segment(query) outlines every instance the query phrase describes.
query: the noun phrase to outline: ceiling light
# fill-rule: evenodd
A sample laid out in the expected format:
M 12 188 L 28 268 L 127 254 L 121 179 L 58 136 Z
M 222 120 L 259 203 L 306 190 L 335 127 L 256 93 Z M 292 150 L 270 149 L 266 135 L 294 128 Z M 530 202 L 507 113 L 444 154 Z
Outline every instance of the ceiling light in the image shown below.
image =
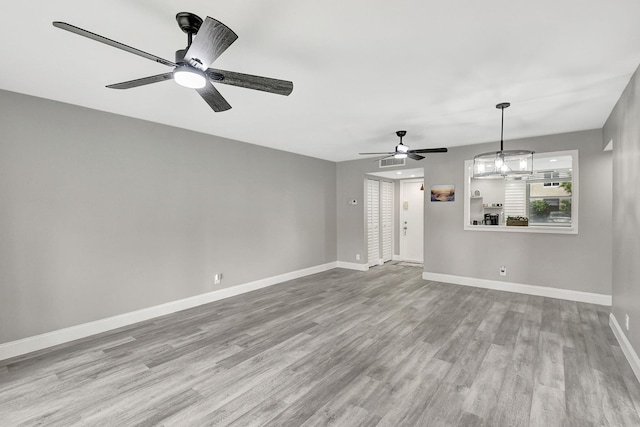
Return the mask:
M 474 157 L 473 162 L 473 178 L 504 178 L 525 175 L 531 175 L 533 172 L 533 151 L 525 150 L 504 150 L 503 146 L 504 120 L 504 109 L 511 105 L 507 101 L 496 105 L 496 108 L 500 109 L 502 114 L 501 128 L 500 151 L 480 154 Z
M 182 86 L 196 89 L 205 87 L 207 79 L 202 71 L 187 65 L 180 65 L 174 69 L 173 73 L 173 77 L 176 82 Z
M 397 175 L 401 175 L 403 173 L 401 171 L 397 171 L 396 173 Z
M 396 153 L 395 155 L 394 153 L 394 158 L 398 159 L 402 159 L 407 158 L 407 154 L 405 153 Z

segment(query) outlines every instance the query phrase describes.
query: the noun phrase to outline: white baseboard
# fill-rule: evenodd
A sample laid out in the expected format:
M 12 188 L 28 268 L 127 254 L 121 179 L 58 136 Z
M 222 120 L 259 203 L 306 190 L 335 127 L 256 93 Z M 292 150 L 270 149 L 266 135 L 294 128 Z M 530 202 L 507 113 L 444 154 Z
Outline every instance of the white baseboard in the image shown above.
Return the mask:
M 609 324 L 616 338 L 638 381 L 640 381 L 640 359 L 638 355 L 633 348 L 631 344 L 624 333 L 621 327 L 613 313 L 610 313 L 609 320 Z
M 336 268 L 339 263 L 329 263 L 283 274 L 190 297 L 135 311 L 98 320 L 6 343 L 0 345 L 0 361 L 43 349 L 119 328 L 161 316 L 234 296 L 287 281 Z
M 484 288 L 540 296 L 562 299 L 608 306 L 612 306 L 612 296 L 610 295 L 592 293 L 556 288 L 499 281 L 435 273 L 423 272 L 422 279 L 456 284 L 460 285 Z
M 355 270 L 360 271 L 367 271 L 369 270 L 369 266 L 367 264 L 363 264 L 346 262 L 338 261 L 337 263 L 337 267 L 340 268 Z

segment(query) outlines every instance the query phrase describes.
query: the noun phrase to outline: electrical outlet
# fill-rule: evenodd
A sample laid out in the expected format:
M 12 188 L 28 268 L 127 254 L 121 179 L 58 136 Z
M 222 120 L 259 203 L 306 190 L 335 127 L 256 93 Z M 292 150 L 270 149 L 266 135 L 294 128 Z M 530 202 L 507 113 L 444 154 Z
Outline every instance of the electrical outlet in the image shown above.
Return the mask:
M 630 327 L 630 319 L 628 314 L 625 314 L 625 325 L 626 331 L 629 331 Z
M 223 277 L 222 273 L 218 273 L 214 274 L 214 284 L 220 284 Z
M 499 272 L 501 276 L 506 276 L 507 274 L 506 266 L 500 266 L 499 268 Z
M 359 261 L 360 259 L 360 254 L 356 254 L 355 257 L 355 259 Z

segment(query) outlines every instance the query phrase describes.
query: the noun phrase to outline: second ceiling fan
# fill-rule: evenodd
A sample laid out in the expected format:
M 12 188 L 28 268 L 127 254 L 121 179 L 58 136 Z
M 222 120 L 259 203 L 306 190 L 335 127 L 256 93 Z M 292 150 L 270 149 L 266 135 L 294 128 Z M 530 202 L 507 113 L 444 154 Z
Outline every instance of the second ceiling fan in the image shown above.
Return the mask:
M 400 130 L 395 133 L 400 139 L 399 144 L 395 148 L 395 152 L 383 152 L 361 153 L 358 154 L 362 155 L 386 155 L 383 157 L 374 161 L 376 161 L 393 157 L 398 159 L 409 158 L 416 160 L 421 160 L 426 158 L 420 154 L 433 153 L 445 153 L 449 150 L 446 148 L 420 149 L 411 149 L 407 146 L 403 144 L 402 139 L 407 133 L 405 130 Z

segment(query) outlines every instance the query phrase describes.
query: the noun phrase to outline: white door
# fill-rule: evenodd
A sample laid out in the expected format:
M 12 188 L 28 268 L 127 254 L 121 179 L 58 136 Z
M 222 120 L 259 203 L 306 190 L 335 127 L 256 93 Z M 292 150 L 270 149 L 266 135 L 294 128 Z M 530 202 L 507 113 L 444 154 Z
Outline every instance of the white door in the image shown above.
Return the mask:
M 379 225 L 380 221 L 379 209 L 380 201 L 380 181 L 367 179 L 367 229 L 368 251 L 368 266 L 374 266 L 380 264 L 380 241 L 379 237 L 380 231 Z
M 381 184 L 381 202 L 380 206 L 381 214 L 381 226 L 382 258 L 383 262 L 391 261 L 393 254 L 393 197 L 394 183 L 383 181 Z
M 424 204 L 424 195 L 425 191 L 420 189 L 423 184 L 423 180 L 403 180 L 401 183 L 401 191 L 400 210 L 401 214 L 400 233 L 400 255 L 403 260 L 422 263 L 424 262 L 423 256 Z

